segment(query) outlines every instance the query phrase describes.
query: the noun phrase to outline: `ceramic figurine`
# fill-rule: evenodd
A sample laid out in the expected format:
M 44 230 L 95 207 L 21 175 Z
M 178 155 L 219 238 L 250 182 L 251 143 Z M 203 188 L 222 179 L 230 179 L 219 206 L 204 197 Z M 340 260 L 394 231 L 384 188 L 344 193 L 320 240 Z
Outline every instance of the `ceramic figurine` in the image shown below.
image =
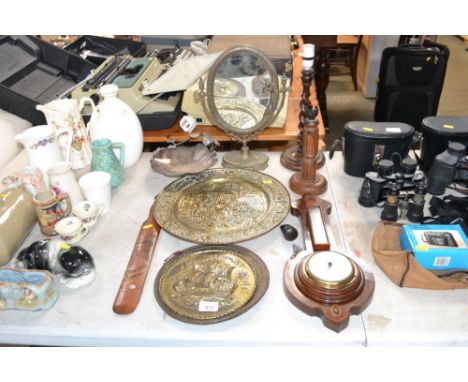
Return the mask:
M 37 105 L 36 109 L 44 113 L 48 125 L 56 129 L 57 131 L 64 127 L 71 129 L 73 133 L 73 137 L 71 141 L 70 162 L 73 170 L 79 170 L 90 166 L 92 153 L 91 149 L 89 136 L 80 112 L 85 103 L 90 103 L 94 106 L 93 101 L 89 98 L 85 97 L 80 99 L 80 103 L 75 99 L 60 99 L 54 100 L 44 105 Z M 58 143 L 65 158 L 67 155 L 68 145 L 68 141 L 62 137 L 58 137 Z
M 64 284 L 66 287 L 74 289 L 90 283 L 95 277 L 95 267 L 93 259 L 89 253 L 83 248 L 79 246 L 72 246 L 61 241 L 45 239 L 34 242 L 27 247 L 21 250 L 11 263 L 14 267 L 22 269 L 33 269 L 48 270 L 57 276 L 60 282 Z
M 49 184 L 56 194 L 59 195 L 66 192 L 69 196 L 72 206 L 72 207 L 84 200 L 84 196 L 72 170 L 72 165 L 68 162 L 61 161 L 56 163 L 48 168 L 47 172 L 49 179 Z
M 72 129 L 65 127 L 56 130 L 50 126 L 46 125 L 41 125 L 30 128 L 15 136 L 15 140 L 21 143 L 25 148 L 29 159 L 30 165 L 40 167 L 43 176 L 45 184 L 48 184 L 48 178 L 47 171 L 48 167 L 56 163 L 64 160 L 69 161 L 71 145 L 71 141 L 73 134 Z M 67 134 L 67 140 L 68 144 L 65 156 L 64 157 L 56 140 L 63 134 Z
M 104 99 L 98 106 L 93 108 L 92 116 L 88 124 L 92 141 L 103 138 L 107 138 L 114 142 L 120 142 L 125 144 L 124 165 L 126 168 L 134 165 L 141 156 L 143 148 L 143 131 L 139 120 L 135 112 L 124 102 L 118 98 L 118 87 L 113 84 L 107 84 L 100 87 L 100 92 Z
M 51 272 L 38 270 L 21 270 L 10 268 L 0 268 L 0 310 L 14 309 L 34 311 L 50 309 L 56 301 L 58 296 L 54 286 Z
M 59 257 L 60 266 L 66 271 L 60 274 L 60 281 L 70 288 L 75 289 L 81 286 L 86 285 L 92 281 L 95 277 L 95 268 L 93 260 L 90 254 L 83 248 L 79 246 L 71 246 L 68 250 L 62 253 Z
M 19 182 L 32 197 L 38 192 L 46 190 L 47 188 L 44 182 L 42 173 L 40 169 L 36 166 L 25 166 L 15 174 Z
M 102 139 L 94 140 L 92 143 L 93 156 L 91 165 L 92 171 L 103 171 L 109 173 L 111 176 L 111 184 L 113 188 L 117 187 L 123 182 L 125 174 L 124 168 L 125 146 L 121 143 L 113 143 L 110 139 Z M 118 160 L 112 149 L 116 148 L 120 149 L 120 160 Z

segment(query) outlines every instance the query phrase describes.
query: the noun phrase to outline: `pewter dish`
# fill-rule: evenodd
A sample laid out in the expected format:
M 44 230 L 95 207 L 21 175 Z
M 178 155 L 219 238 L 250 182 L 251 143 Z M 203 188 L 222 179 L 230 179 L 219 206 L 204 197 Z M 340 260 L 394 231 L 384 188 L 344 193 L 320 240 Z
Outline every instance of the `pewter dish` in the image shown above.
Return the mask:
M 217 155 L 215 151 L 210 151 L 203 143 L 199 143 L 193 146 L 186 146 L 182 145 L 174 147 L 170 146 L 165 148 L 161 148 L 155 151 L 150 161 L 153 171 L 172 177 L 177 177 L 188 174 L 194 174 L 207 169 L 217 162 Z

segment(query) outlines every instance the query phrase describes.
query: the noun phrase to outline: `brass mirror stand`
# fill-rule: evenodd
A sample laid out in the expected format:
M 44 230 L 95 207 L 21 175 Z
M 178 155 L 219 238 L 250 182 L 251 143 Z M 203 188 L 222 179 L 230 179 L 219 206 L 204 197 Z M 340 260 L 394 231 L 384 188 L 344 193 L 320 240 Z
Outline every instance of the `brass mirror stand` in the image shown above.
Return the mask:
M 296 193 L 302 195 L 309 194 L 317 196 L 325 192 L 327 188 L 327 181 L 323 176 L 317 173 L 317 165 L 316 160 L 318 149 L 318 143 L 319 135 L 317 126 L 318 122 L 316 119 L 312 120 L 306 119 L 304 129 L 304 151 L 302 157 L 302 170 L 292 175 L 289 182 L 291 190 Z
M 260 171 L 264 170 L 268 165 L 268 156 L 263 153 L 249 150 L 247 143 L 255 139 L 272 122 L 277 118 L 284 104 L 289 89 L 286 76 L 279 80 L 275 67 L 268 56 L 259 49 L 249 46 L 237 46 L 227 50 L 220 55 L 209 70 L 206 82 L 206 91 L 204 81 L 200 79 L 198 96 L 202 103 L 204 113 L 213 124 L 219 127 L 235 141 L 243 142 L 241 152 L 236 151 L 224 153 L 222 165 L 225 167 L 250 169 Z M 227 91 L 234 82 L 242 86 L 244 92 Z
M 297 145 L 289 148 L 282 153 L 280 160 L 281 164 L 286 168 L 293 171 L 301 171 L 302 166 L 304 131 L 304 127 L 306 119 L 315 119 L 318 113 L 318 108 L 312 106 L 310 99 L 310 89 L 313 77 L 313 68 L 303 68 L 301 77 L 303 89 L 301 96 L 299 120 L 299 132 L 297 138 Z M 316 168 L 322 167 L 325 161 L 324 153 L 318 150 L 315 158 Z
M 228 168 L 239 168 L 252 169 L 258 171 L 262 171 L 268 167 L 268 161 L 269 159 L 267 155 L 263 153 L 254 151 L 250 151 L 246 141 L 242 140 L 242 146 L 240 151 L 232 151 L 225 154 L 222 161 L 222 166 Z

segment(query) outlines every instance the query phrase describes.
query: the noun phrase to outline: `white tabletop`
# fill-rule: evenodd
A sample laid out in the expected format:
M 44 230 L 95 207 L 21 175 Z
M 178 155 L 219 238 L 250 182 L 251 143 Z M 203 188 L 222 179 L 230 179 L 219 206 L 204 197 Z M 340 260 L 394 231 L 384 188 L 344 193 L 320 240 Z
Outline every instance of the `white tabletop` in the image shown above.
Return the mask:
M 238 244 L 258 254 L 267 264 L 270 274 L 270 285 L 265 295 L 258 304 L 239 317 L 217 324 L 201 326 L 181 322 L 165 314 L 156 301 L 153 294 L 154 279 L 164 260 L 174 251 L 195 245 L 178 239 L 165 232 L 161 232 L 141 300 L 135 312 L 127 316 L 116 315 L 111 309 L 140 227 L 148 215 L 154 196 L 174 179 L 152 172 L 149 164 L 150 154 L 146 152 L 136 165 L 126 170 L 126 181 L 113 193 L 112 210 L 102 217 L 80 244 L 90 252 L 95 260 L 97 275 L 93 283 L 76 290 L 69 290 L 59 285 L 60 298 L 48 312 L 0 311 L 0 343 L 52 345 L 215 345 L 219 346 L 228 345 L 309 345 L 324 346 L 402 344 L 468 345 L 468 291 L 431 291 L 401 288 L 391 283 L 375 264 L 370 251 L 370 243 L 375 224 L 379 221 L 379 209 L 363 209 L 357 202 L 362 179 L 346 176 L 342 170 L 342 160 L 339 152 L 321 171 L 329 180 L 329 190 L 322 196 L 334 204 L 330 218 L 331 228 L 335 242 L 334 249 L 359 257 L 368 263 L 376 278 L 376 288 L 373 300 L 361 316 L 351 316 L 348 327 L 338 334 L 324 327 L 319 318 L 308 316 L 290 303 L 283 291 L 282 276 L 284 264 L 293 253 L 293 243 L 302 246 L 301 234 L 294 242 L 286 242 L 278 228 L 256 239 Z M 279 153 L 269 153 L 270 163 L 265 171 L 287 185 L 292 172 L 279 165 Z M 40 238 L 39 230 L 36 226 L 24 243 L 23 247 Z M 285 221 L 299 229 L 298 219 L 290 214 Z M 290 193 L 293 200 L 299 196 Z

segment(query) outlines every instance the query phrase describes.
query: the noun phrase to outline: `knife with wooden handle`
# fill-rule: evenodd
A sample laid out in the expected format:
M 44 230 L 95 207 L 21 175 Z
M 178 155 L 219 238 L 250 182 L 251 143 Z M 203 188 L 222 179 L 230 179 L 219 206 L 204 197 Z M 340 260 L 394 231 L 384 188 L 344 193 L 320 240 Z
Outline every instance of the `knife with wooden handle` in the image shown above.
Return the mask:
M 160 232 L 161 228 L 150 211 L 148 218 L 144 222 L 141 227 L 134 246 L 132 254 L 130 258 L 113 306 L 113 311 L 118 314 L 130 314 L 135 310 L 140 300 L 155 248 Z

